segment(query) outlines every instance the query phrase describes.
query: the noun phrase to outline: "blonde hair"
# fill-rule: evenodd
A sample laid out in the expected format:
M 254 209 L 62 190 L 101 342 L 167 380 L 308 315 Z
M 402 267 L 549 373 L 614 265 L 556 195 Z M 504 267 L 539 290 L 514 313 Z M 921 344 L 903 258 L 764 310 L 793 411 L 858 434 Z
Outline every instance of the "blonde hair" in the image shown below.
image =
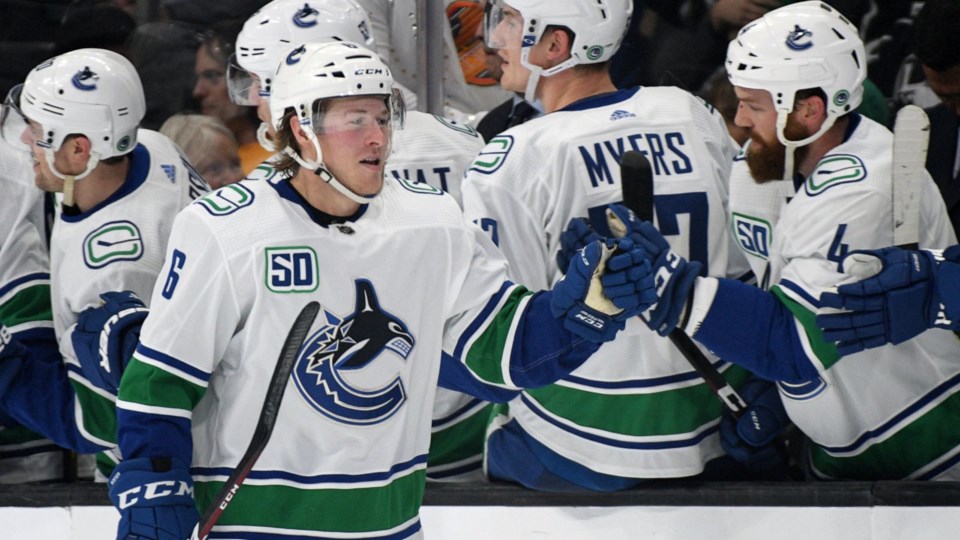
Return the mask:
M 201 157 L 212 151 L 215 144 L 215 134 L 224 135 L 236 143 L 236 139 L 233 133 L 219 119 L 209 116 L 198 114 L 175 114 L 164 122 L 159 131 L 175 142 L 184 152 L 191 163 L 198 163 Z

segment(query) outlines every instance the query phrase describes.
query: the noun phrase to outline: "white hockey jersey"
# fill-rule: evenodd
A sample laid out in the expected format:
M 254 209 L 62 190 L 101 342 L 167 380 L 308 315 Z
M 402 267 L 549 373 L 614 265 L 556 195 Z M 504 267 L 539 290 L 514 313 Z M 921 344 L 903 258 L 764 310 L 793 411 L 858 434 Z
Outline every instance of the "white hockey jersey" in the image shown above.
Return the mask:
M 0 140 L 0 252 L 0 320 L 14 336 L 23 336 L 45 331 L 51 335 L 53 330 L 50 307 L 49 261 L 45 239 L 44 224 L 43 192 L 33 185 L 34 176 L 30 154 L 19 152 Z M 13 483 L 63 479 L 63 451 L 47 439 L 12 423 L 0 428 L 0 483 Z
M 391 154 L 387 161 L 385 172 L 388 177 L 407 180 L 413 183 L 425 183 L 449 193 L 460 205 L 462 200 L 460 187 L 465 171 L 484 145 L 483 139 L 473 128 L 458 122 L 430 114 L 408 110 L 403 130 L 394 131 Z
M 96 207 L 77 215 L 59 213 L 51 240 L 51 276 L 54 326 L 78 401 L 78 427 L 89 440 L 103 446 L 113 446 L 115 442 L 115 414 L 113 396 L 92 384 L 81 372 L 70 335 L 81 310 L 101 304 L 100 294 L 104 292 L 131 290 L 148 304 L 163 263 L 167 240 L 176 214 L 196 197 L 208 190 L 206 183 L 194 172 L 173 142 L 159 133 L 141 129 L 138 133 L 138 146 L 132 151 L 130 170 L 122 187 Z
M 232 183 L 200 199 L 179 215 L 169 242 L 167 279 L 158 282 L 139 348 L 125 375 L 118 402 L 122 441 L 129 425 L 132 445 L 146 454 L 179 443 L 181 454 L 189 450 L 192 436 L 192 469 L 198 506 L 206 507 L 241 457 L 250 440 L 276 358 L 295 315 L 309 300 L 319 300 L 323 308 L 298 358 L 270 443 L 213 531 L 242 535 L 300 534 L 357 538 L 419 537 L 418 510 L 423 490 L 433 404 L 442 352 L 462 359 L 476 378 L 510 389 L 509 355 L 489 354 L 490 339 L 509 352 L 514 328 L 531 294 L 506 282 L 506 262 L 481 230 L 465 221 L 454 200 L 428 185 L 387 180 L 380 195 L 352 219 L 322 227 L 322 219 L 285 180 Z M 152 421 L 189 430 L 169 436 L 136 428 Z M 473 354 L 480 342 L 486 355 Z M 139 433 L 157 440 L 136 440 Z
M 736 148 L 719 115 L 702 101 L 674 87 L 634 88 L 589 98 L 506 131 L 489 142 L 469 170 L 463 184 L 464 213 L 485 228 L 510 261 L 512 278 L 532 288 L 550 287 L 560 275 L 555 258 L 562 234 L 573 217 L 589 217 L 592 224 L 605 223 L 604 207 L 623 201 L 619 163 L 625 150 L 644 152 L 654 172 L 657 226 L 677 253 L 702 262 L 712 275 L 740 277 L 748 270 L 733 244 L 726 223 L 728 173 Z M 524 431 L 551 451 L 601 474 L 630 478 L 678 477 L 699 474 L 707 461 L 722 454 L 717 433 L 722 406 L 671 343 L 652 332 L 639 320 L 631 320 L 618 338 L 603 345 L 590 361 L 556 384 L 527 392 L 510 403 L 507 421 L 515 418 Z M 721 362 L 718 366 L 734 385 L 744 378 L 745 371 Z M 568 471 L 552 471 L 562 477 Z
M 778 181 L 758 186 L 751 178 L 746 162 L 739 158 L 732 167 L 730 208 L 732 223 L 741 250 L 745 253 L 758 277 L 767 273 L 772 292 L 794 313 L 803 345 L 821 377 L 804 385 L 779 384 L 782 398 L 792 420 L 813 442 L 811 462 L 814 473 L 825 478 L 873 480 L 894 479 L 960 479 L 960 432 L 949 427 L 960 422 L 960 343 L 952 333 L 934 329 L 898 346 L 889 345 L 839 358 L 834 347 L 823 342 L 814 322 L 820 294 L 835 285 L 857 280 L 838 271 L 838 261 L 851 250 L 883 248 L 892 244 L 891 161 L 892 135 L 887 129 L 865 117 L 854 115 L 845 141 L 822 158 L 811 175 L 795 188 Z M 942 248 L 957 242 L 941 197 L 930 176 L 924 173 L 921 198 L 920 247 Z

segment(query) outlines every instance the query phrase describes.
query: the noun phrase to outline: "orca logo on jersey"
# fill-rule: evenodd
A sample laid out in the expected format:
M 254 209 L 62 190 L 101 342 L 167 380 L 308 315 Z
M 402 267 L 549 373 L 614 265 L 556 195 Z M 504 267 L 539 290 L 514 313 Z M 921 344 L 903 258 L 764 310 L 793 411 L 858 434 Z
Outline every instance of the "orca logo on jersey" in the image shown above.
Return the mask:
M 296 12 L 293 17 L 293 21 L 296 26 L 302 28 L 308 28 L 317 25 L 317 17 L 319 13 L 316 9 L 312 8 L 309 4 L 305 3 L 303 7 Z
M 816 196 L 833 187 L 848 183 L 859 182 L 867 178 L 868 173 L 865 163 L 857 156 L 846 154 L 825 155 L 818 163 L 814 171 L 807 179 L 804 185 L 805 192 L 811 197 Z
M 144 253 L 143 239 L 138 228 L 133 222 L 123 220 L 105 223 L 87 235 L 83 245 L 83 253 L 85 265 L 92 269 L 101 268 L 115 262 L 124 261 L 134 261 L 140 259 Z
M 514 143 L 514 139 L 512 135 L 501 135 L 494 138 L 484 147 L 471 165 L 469 170 L 478 172 L 484 174 L 491 174 L 499 169 L 505 161 Z
M 796 24 L 794 30 L 789 33 L 785 43 L 791 50 L 798 51 L 806 50 L 813 46 L 812 37 L 813 35 L 811 31 L 802 28 Z
M 390 363 L 390 357 L 380 354 L 390 350 L 405 361 L 415 344 L 415 339 L 403 322 L 383 309 L 380 305 L 373 284 L 365 279 L 355 279 L 356 301 L 354 312 L 342 319 L 324 309 L 326 321 L 320 329 L 309 338 L 301 349 L 293 374 L 295 383 L 302 396 L 320 413 L 335 421 L 352 425 L 373 425 L 384 421 L 397 412 L 407 398 L 403 382 Z
M 766 260 L 769 256 L 769 248 L 772 238 L 772 225 L 766 220 L 734 212 L 732 214 L 734 232 L 738 243 L 742 251 L 746 253 Z

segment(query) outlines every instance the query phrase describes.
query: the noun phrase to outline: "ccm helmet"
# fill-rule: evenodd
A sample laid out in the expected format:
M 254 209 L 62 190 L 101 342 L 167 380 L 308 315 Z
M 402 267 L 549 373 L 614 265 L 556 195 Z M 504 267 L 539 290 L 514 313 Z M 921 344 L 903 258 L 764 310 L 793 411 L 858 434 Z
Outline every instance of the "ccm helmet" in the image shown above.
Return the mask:
M 341 193 L 360 204 L 367 204 L 373 196 L 358 195 L 339 182 L 324 165 L 322 153 L 316 134 L 323 126 L 323 109 L 320 102 L 328 98 L 370 96 L 383 96 L 390 116 L 390 130 L 402 127 L 405 110 L 400 90 L 394 88 L 394 80 L 389 69 L 377 54 L 353 42 L 327 42 L 302 45 L 289 52 L 279 66 L 269 104 L 274 127 L 279 131 L 283 129 L 285 115 L 292 110 L 307 133 L 317 156 L 316 161 L 310 161 L 297 154 L 292 147 L 280 149 L 304 167 L 312 170 Z M 389 156 L 389 147 L 383 157 Z

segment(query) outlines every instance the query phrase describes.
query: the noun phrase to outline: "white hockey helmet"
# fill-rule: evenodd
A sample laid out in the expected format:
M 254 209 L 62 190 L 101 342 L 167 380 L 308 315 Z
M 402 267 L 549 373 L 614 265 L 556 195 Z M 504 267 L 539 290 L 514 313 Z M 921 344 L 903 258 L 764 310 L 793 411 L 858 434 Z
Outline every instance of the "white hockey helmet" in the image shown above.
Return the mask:
M 18 106 L 22 115 L 42 125 L 43 133 L 36 145 L 56 151 L 68 135 L 79 134 L 87 137 L 98 160 L 126 154 L 135 147 L 138 127 L 146 111 L 145 100 L 141 82 L 133 65 L 119 53 L 101 49 L 79 49 L 48 60 L 35 67 L 28 75 L 22 86 L 11 91 L 10 102 Z M 13 94 L 19 90 L 19 97 Z
M 290 51 L 279 65 L 269 103 L 272 120 L 277 131 L 282 129 L 285 114 L 292 108 L 310 138 L 317 156 L 315 161 L 306 160 L 289 147 L 280 150 L 293 158 L 302 166 L 314 171 L 341 193 L 360 204 L 368 203 L 372 197 L 358 195 L 340 183 L 325 167 L 319 141 L 314 134 L 323 128 L 323 108 L 320 103 L 325 99 L 341 97 L 383 96 L 390 116 L 389 131 L 402 128 L 405 111 L 402 95 L 394 86 L 394 80 L 390 70 L 377 54 L 356 43 L 346 42 L 328 42 L 324 43 L 308 43 Z M 389 156 L 389 147 L 383 157 Z
M 505 7 L 513 8 L 522 15 L 521 43 L 521 64 L 532 72 L 527 86 L 526 99 L 532 102 L 539 76 L 550 76 L 580 64 L 607 62 L 619 48 L 629 27 L 633 11 L 633 3 L 629 0 L 489 0 L 485 8 L 484 33 L 486 44 L 494 49 L 507 48 L 514 44 L 499 41 L 496 28 L 504 18 Z M 548 26 L 565 27 L 573 33 L 570 58 L 548 70 L 529 63 L 530 48 L 541 40 Z
M 729 45 L 726 61 L 727 75 L 734 86 L 769 91 L 778 112 L 777 135 L 781 143 L 788 147 L 804 146 L 817 139 L 832 126 L 838 117 L 854 110 L 862 100 L 867 58 L 857 28 L 834 8 L 821 1 L 805 1 L 776 9 L 741 29 L 737 37 Z M 820 88 L 826 96 L 826 119 L 818 132 L 801 141 L 787 141 L 783 132 L 787 122 L 787 117 L 793 110 L 796 93 L 802 89 Z
M 235 50 L 228 63 L 228 84 L 231 100 L 240 105 L 257 105 L 256 95 L 269 98 L 273 80 L 278 66 L 289 51 L 296 45 L 310 42 L 345 41 L 359 43 L 373 50 L 374 42 L 366 12 L 353 0 L 274 0 L 260 9 L 246 21 L 238 35 Z

